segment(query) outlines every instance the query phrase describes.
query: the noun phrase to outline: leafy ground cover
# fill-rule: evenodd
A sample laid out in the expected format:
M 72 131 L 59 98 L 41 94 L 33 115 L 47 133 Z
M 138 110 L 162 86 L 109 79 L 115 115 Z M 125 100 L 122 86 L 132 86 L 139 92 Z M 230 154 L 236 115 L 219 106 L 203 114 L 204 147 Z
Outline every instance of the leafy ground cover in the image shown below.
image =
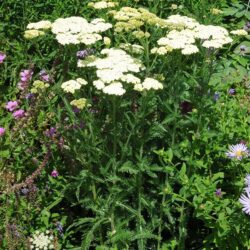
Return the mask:
M 173 249 L 249 249 L 250 185 L 249 147 L 250 143 L 249 117 L 250 107 L 249 97 L 250 87 L 249 59 L 250 53 L 250 20 L 249 4 L 245 1 L 218 1 L 200 0 L 160 1 L 127 0 L 83 1 L 69 0 L 23 1 L 7 0 L 0 4 L 0 88 L 0 249 L 95 249 L 99 250 L 152 249 L 162 250 Z

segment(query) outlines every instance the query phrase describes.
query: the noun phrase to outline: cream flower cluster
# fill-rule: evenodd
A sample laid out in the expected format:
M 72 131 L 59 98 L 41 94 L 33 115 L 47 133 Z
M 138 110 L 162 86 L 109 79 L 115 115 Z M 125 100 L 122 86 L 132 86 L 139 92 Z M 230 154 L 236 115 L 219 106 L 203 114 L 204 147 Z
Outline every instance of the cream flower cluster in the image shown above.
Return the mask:
M 24 38 L 28 39 L 32 39 L 40 36 L 45 35 L 45 32 L 40 30 L 33 29 L 31 30 L 26 30 L 24 33 Z
M 39 80 L 35 80 L 37 81 L 34 81 L 33 86 L 31 89 L 31 93 L 39 93 L 44 92 L 42 91 L 46 89 L 50 86 L 49 84 Z
M 78 44 L 82 43 L 86 45 L 91 45 L 96 43 L 97 41 L 102 40 L 102 35 L 98 34 L 106 31 L 111 28 L 112 28 L 112 24 L 105 22 L 105 20 L 101 18 L 94 19 L 89 23 L 86 19 L 82 17 L 73 16 L 66 18 L 61 18 L 57 19 L 53 24 L 48 21 L 41 21 L 36 23 L 32 23 L 28 24 L 27 29 L 24 34 L 25 38 L 29 39 L 46 34 L 42 31 L 40 29 L 46 30 L 51 29 L 56 36 L 57 41 L 62 45 L 73 44 Z
M 234 30 L 230 32 L 231 34 L 239 36 L 244 36 L 248 35 L 248 32 L 246 30 L 242 29 L 237 29 L 239 30 Z
M 213 9 L 210 9 L 210 13 L 214 15 L 218 15 L 223 13 L 223 11 L 219 9 L 215 8 L 211 8 Z
M 164 55 L 173 50 L 180 49 L 182 54 L 187 55 L 193 54 L 199 52 L 199 50 L 195 43 L 198 39 L 202 41 L 202 46 L 208 48 L 221 48 L 225 44 L 231 43 L 232 41 L 227 30 L 223 27 L 210 25 L 202 25 L 193 19 L 183 16 L 177 15 L 173 15 L 168 18 L 166 22 L 168 23 L 170 29 L 173 29 L 164 37 L 160 38 L 157 42 L 159 46 L 152 49 L 151 53 L 155 54 Z
M 146 9 L 141 8 L 137 9 L 129 7 L 124 7 L 117 11 L 110 11 L 109 13 L 113 15 L 114 19 L 118 21 L 115 25 L 115 30 L 117 33 L 125 31 L 126 32 L 131 32 L 132 30 L 132 34 L 137 38 L 148 37 L 151 35 L 147 32 L 144 32 L 141 28 L 142 26 L 149 25 L 162 27 L 166 26 L 164 20 L 158 17 L 154 14 L 150 12 Z
M 50 21 L 46 20 L 44 20 L 37 22 L 33 23 L 29 23 L 27 27 L 28 30 L 34 29 L 37 30 L 46 30 L 51 28 L 52 23 Z
M 176 15 L 172 15 L 168 17 L 168 18 L 164 20 L 166 26 L 170 29 L 182 30 L 185 29 L 192 29 L 198 26 L 199 24 L 195 19 L 187 17 L 188 16 L 182 16 L 178 14 Z
M 70 93 L 74 94 L 76 90 L 79 90 L 80 89 L 82 85 L 87 85 L 87 81 L 81 78 L 77 78 L 76 80 L 70 80 L 63 83 L 62 82 L 61 88 L 65 91 L 63 92 Z
M 86 45 L 91 45 L 102 39 L 102 36 L 98 33 L 101 33 L 113 27 L 111 23 L 106 23 L 104 19 L 98 18 L 93 20 L 89 23 L 85 18 L 79 17 L 73 17 L 75 16 L 67 18 L 60 18 L 55 21 L 52 25 L 52 33 L 56 34 L 56 38 L 59 43 L 63 45 L 70 44 L 78 44 L 82 43 Z
M 27 29 L 24 34 L 24 37 L 27 39 L 31 39 L 35 38 L 39 36 L 45 35 L 45 32 L 42 30 L 47 30 L 51 28 L 51 22 L 47 20 L 43 20 L 35 23 L 29 23 L 27 27 Z
M 163 84 L 158 81 L 158 80 L 151 78 L 146 78 L 141 84 L 139 83 L 134 86 L 134 89 L 140 92 L 144 90 L 149 90 L 153 89 L 154 90 L 163 89 Z
M 135 44 L 125 43 L 121 43 L 119 47 L 122 49 L 124 49 L 124 50 L 133 54 L 143 54 L 144 52 L 144 47 L 140 46 L 142 45 Z
M 81 99 L 76 99 L 70 102 L 71 105 L 76 107 L 77 108 L 81 110 L 87 105 L 87 99 L 83 98 L 79 98 Z
M 47 230 L 45 233 L 43 232 L 36 231 L 29 240 L 30 240 L 30 247 L 31 249 L 42 250 L 54 249 L 54 245 L 53 242 L 54 238 L 51 234 L 50 236 L 50 232 Z
M 93 8 L 96 9 L 102 9 L 113 8 L 119 5 L 119 3 L 117 2 L 113 2 L 109 0 L 101 0 L 103 1 L 92 2 L 88 3 L 88 6 Z
M 103 49 L 100 53 L 106 57 L 102 58 L 97 58 L 93 61 L 88 61 L 86 64 L 86 60 L 78 60 L 78 67 L 94 67 L 98 70 L 95 71 L 98 78 L 99 79 L 92 82 L 96 89 L 100 90 L 104 93 L 110 95 L 115 95 L 120 96 L 126 93 L 126 89 L 125 88 L 126 84 L 131 84 L 134 86 L 134 90 L 139 91 L 147 90 L 152 89 L 162 89 L 162 84 L 155 80 L 150 78 L 141 83 L 140 78 L 136 77 L 134 74 L 138 73 L 145 69 L 141 62 L 142 61 L 137 60 L 129 55 L 123 50 L 119 49 L 112 48 L 108 49 Z

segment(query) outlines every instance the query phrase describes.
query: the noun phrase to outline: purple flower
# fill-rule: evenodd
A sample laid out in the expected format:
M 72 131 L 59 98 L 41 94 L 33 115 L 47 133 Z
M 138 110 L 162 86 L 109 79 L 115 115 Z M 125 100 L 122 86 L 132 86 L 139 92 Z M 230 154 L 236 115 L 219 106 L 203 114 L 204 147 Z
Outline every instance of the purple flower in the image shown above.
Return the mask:
M 236 91 L 234 91 L 236 90 L 232 88 L 228 90 L 228 94 L 230 95 L 234 95 Z
M 57 133 L 56 128 L 52 127 L 50 129 L 45 131 L 45 135 L 48 137 L 53 137 L 56 133 L 56 131 Z
M 10 101 L 6 104 L 6 108 L 7 110 L 12 112 L 13 111 L 18 107 L 18 102 L 16 101 Z
M 183 101 L 180 105 L 181 113 L 184 115 L 192 111 L 192 104 L 191 103 L 187 101 Z
M 40 75 L 40 80 L 45 82 L 49 82 L 50 81 L 50 77 L 48 73 L 44 70 L 42 70 L 41 72 L 40 70 L 39 77 Z
M 19 83 L 18 81 L 17 87 L 18 89 L 23 90 L 27 89 L 29 85 L 28 82 L 26 82 L 20 81 Z
M 2 137 L 5 133 L 5 128 L 1 127 L 0 128 L 0 137 Z
M 22 70 L 20 74 L 21 80 L 22 82 L 26 82 L 31 80 L 33 73 L 34 72 L 30 69 L 25 69 L 27 70 Z
M 88 56 L 94 53 L 94 50 L 92 49 L 87 49 L 79 51 L 76 53 L 77 58 L 82 59 L 83 59 Z
M 61 237 L 63 237 L 63 227 L 61 223 L 60 222 L 56 222 L 57 229 Z
M 19 119 L 24 117 L 25 115 L 25 111 L 22 109 L 18 109 L 20 110 L 16 110 L 13 114 L 13 116 L 15 119 Z
M 6 54 L 5 54 L 2 52 L 0 52 L 0 64 L 3 63 L 4 59 L 6 58 Z
M 73 107 L 73 111 L 75 114 L 80 113 L 81 110 L 76 107 Z
M 34 94 L 33 93 L 29 93 L 24 97 L 28 100 L 29 100 L 33 98 L 34 96 Z
M 23 188 L 22 187 L 21 192 L 23 195 L 27 195 L 29 193 L 29 189 L 27 188 Z
M 249 31 L 250 29 L 250 22 L 247 22 L 244 27 L 244 30 Z
M 217 189 L 216 188 L 215 195 L 220 198 L 222 197 L 222 195 L 221 188 Z
M 53 170 L 51 173 L 51 176 L 55 178 L 59 176 L 59 174 L 57 170 Z

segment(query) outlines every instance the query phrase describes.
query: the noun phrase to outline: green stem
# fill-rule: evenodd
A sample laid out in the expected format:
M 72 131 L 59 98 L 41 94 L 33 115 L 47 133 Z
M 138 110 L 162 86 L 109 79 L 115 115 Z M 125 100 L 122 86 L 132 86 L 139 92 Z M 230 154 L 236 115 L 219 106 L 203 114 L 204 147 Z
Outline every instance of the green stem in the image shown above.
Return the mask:
M 166 198 L 166 195 L 164 191 L 161 204 L 160 213 L 160 224 L 158 230 L 158 239 L 157 250 L 160 250 L 162 237 L 161 238 L 162 228 L 163 213 L 163 209 Z M 165 179 L 165 185 L 167 181 L 167 173 Z
M 140 171 L 137 177 L 137 181 L 138 195 L 138 216 L 139 214 L 138 221 L 138 228 L 141 235 L 143 230 L 142 225 L 142 217 L 141 213 L 142 209 L 141 201 L 141 197 L 142 189 L 141 191 L 142 185 L 142 176 L 141 171 Z M 141 237 L 138 241 L 138 249 L 141 250 L 145 250 L 144 243 L 144 241 Z M 143 151 L 143 146 L 141 146 L 140 151 L 140 159 L 142 159 Z
M 116 158 L 117 148 L 117 129 L 116 122 L 117 106 L 116 99 L 115 95 L 112 99 L 112 115 L 113 131 L 113 155 L 114 159 Z

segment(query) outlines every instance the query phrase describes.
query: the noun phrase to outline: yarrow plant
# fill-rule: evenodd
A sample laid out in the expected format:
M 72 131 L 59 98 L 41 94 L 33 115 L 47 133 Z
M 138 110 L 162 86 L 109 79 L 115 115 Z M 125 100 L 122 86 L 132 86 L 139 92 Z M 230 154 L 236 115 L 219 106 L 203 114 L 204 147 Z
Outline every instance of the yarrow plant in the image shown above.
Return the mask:
M 243 169 L 248 169 L 248 114 L 249 75 L 248 70 L 248 43 L 235 44 L 241 40 L 247 39 L 248 28 L 241 29 L 240 25 L 248 25 L 245 20 L 236 27 L 232 24 L 220 23 L 225 14 L 234 12 L 224 10 L 225 3 L 210 4 L 211 1 L 200 1 L 200 15 L 191 9 L 196 5 L 194 0 L 186 1 L 179 2 L 130 0 L 126 1 L 94 0 L 85 4 L 81 3 L 53 5 L 55 0 L 44 0 L 44 9 L 55 7 L 51 13 L 51 21 L 43 20 L 21 25 L 27 29 L 14 39 L 13 44 L 24 38 L 29 39 L 12 52 L 12 42 L 4 41 L 9 60 L 1 66 L 3 82 L 17 84 L 17 88 L 4 91 L 0 122 L 0 217 L 5 222 L 0 228 L 0 249 L 137 249 L 227 249 L 229 238 L 232 249 L 248 249 L 250 231 L 246 216 L 235 216 L 238 208 L 233 191 L 238 192 L 236 182 L 242 174 L 242 162 L 246 163 Z M 244 213 L 250 214 L 250 176 L 245 177 L 246 188 L 240 198 Z M 230 146 L 224 156 L 236 161 L 221 159 L 220 147 L 233 138 L 247 138 L 245 142 Z M 17 239 L 17 245 L 13 246 L 11 235 L 15 230 L 14 224 L 24 229 L 23 239 Z M 26 5 L 24 22 L 35 19 L 34 5 Z M 4 62 L 6 56 L 5 52 L 0 52 L 0 63 Z M 17 68 L 23 69 L 20 74 L 15 74 Z M 14 0 L 10 0 L 3 4 L 8 6 Z M 232 51 L 237 46 L 238 53 Z M 21 58 L 27 58 L 26 64 Z
M 53 244 L 54 236 L 49 233 L 51 232 L 47 230 L 45 233 L 37 230 L 32 236 L 29 241 L 30 241 L 30 248 L 33 249 L 42 250 L 51 249 L 55 249 Z

